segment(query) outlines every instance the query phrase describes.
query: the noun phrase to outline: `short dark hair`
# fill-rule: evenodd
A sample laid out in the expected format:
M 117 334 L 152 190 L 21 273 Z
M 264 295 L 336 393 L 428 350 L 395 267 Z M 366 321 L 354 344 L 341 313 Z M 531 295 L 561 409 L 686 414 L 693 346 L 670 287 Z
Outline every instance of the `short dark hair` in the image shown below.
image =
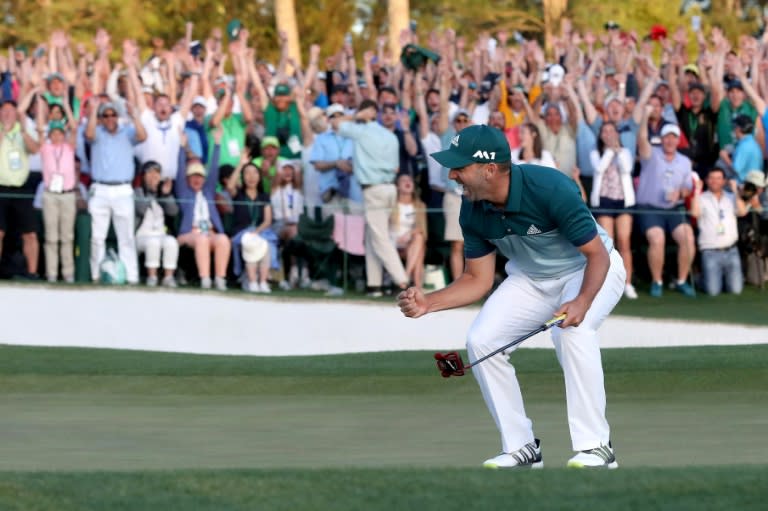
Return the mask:
M 725 179 L 727 176 L 726 170 L 721 167 L 721 166 L 717 165 L 713 167 L 707 172 L 706 178 L 707 177 L 711 174 L 718 172 L 722 174 Z
M 366 99 L 361 102 L 359 106 L 358 111 L 361 111 L 369 108 L 373 108 L 378 114 L 379 110 L 377 102 L 371 99 Z

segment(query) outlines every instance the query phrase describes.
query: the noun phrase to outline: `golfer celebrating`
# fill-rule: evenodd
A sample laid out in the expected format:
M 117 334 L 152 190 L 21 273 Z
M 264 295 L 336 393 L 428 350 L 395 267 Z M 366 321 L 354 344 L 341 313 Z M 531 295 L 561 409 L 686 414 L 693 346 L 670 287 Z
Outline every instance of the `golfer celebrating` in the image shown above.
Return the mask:
M 464 187 L 460 218 L 464 238 L 466 263 L 464 273 L 447 288 L 425 295 L 419 289 L 409 288 L 398 295 L 398 305 L 405 316 L 415 318 L 433 312 L 467 305 L 481 299 L 493 286 L 497 248 L 508 260 L 505 269 L 508 276 L 484 304 L 467 335 L 468 357 L 472 362 L 539 326 L 556 315 L 566 314 L 568 318 L 551 334 L 565 380 L 569 426 L 575 456 L 567 462 L 570 467 L 618 467 L 610 441 L 610 429 L 605 416 L 606 401 L 598 336 L 599 327 L 621 297 L 624 288 L 625 272 L 621 259 L 606 233 L 598 225 L 582 200 L 575 182 L 555 169 L 533 165 L 511 165 L 509 145 L 500 130 L 483 125 L 467 127 L 452 139 L 449 149 L 431 154 L 439 163 L 450 169 L 449 177 Z M 502 453 L 484 462 L 487 468 L 543 467 L 540 441 L 534 437 L 531 420 L 527 417 L 514 368 L 505 357 L 497 356 L 473 368 L 487 406 L 501 434 Z

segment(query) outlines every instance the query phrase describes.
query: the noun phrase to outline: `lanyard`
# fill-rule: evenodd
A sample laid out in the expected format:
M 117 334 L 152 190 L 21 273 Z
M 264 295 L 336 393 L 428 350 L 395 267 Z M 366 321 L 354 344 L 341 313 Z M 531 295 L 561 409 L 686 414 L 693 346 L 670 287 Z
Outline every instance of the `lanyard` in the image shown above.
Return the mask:
M 56 172 L 57 174 L 61 174 L 60 169 L 60 162 L 63 155 L 64 149 L 64 148 L 63 144 L 58 147 L 58 151 L 57 152 L 57 148 L 54 144 L 53 149 L 53 154 L 55 162 L 56 168 Z

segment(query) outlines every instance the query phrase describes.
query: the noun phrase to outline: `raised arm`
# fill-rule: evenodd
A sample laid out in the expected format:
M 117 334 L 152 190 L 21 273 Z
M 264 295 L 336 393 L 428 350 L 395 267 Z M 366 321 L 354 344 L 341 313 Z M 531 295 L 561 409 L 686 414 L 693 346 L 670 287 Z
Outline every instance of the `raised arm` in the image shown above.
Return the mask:
M 259 102 L 261 106 L 262 110 L 266 110 L 270 102 L 270 99 L 256 69 L 255 63 L 252 59 L 248 59 L 248 71 L 256 94 L 259 98 Z
M 741 81 L 744 91 L 756 109 L 760 117 L 762 117 L 766 109 L 766 103 L 749 80 L 746 75 L 745 71 L 740 61 L 734 64 L 733 69 L 735 76 Z M 756 79 L 757 82 L 757 76 L 753 75 Z
M 658 83 L 659 77 L 658 69 L 654 67 L 649 70 L 649 75 L 633 110 L 633 118 L 636 123 L 640 124 L 643 118 L 646 108 L 645 108 Z
M 653 107 L 650 105 L 646 105 L 644 109 L 637 135 L 637 145 L 638 155 L 641 160 L 647 160 L 651 157 L 652 149 L 648 136 L 648 119 Z

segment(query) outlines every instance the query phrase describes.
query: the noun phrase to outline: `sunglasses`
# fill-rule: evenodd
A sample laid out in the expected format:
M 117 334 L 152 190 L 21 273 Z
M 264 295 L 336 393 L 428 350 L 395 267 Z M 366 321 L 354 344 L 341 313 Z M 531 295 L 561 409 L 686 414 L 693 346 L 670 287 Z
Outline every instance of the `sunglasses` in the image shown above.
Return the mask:
M 102 118 L 114 118 L 118 117 L 116 113 L 106 113 L 101 115 Z
M 468 123 L 469 121 L 470 120 L 466 117 L 460 117 L 462 118 L 458 118 L 453 122 L 458 123 Z

